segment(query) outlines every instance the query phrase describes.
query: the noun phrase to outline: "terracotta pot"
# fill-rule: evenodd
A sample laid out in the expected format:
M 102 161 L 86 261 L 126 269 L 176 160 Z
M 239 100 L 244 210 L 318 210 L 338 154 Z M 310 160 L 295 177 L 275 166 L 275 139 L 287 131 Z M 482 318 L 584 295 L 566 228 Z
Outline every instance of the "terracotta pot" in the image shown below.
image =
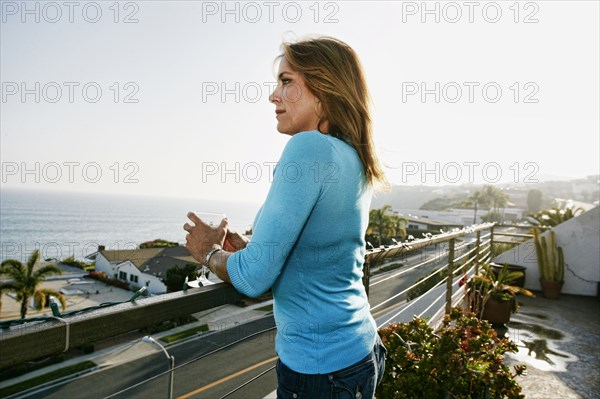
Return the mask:
M 548 281 L 540 279 L 542 289 L 542 293 L 545 298 L 550 299 L 559 299 L 561 291 L 564 282 L 560 281 Z
M 497 301 L 493 298 L 490 298 L 486 303 L 483 311 L 482 318 L 488 321 L 493 324 L 502 324 L 507 323 L 510 319 L 511 312 L 513 308 L 513 300 L 502 302 Z

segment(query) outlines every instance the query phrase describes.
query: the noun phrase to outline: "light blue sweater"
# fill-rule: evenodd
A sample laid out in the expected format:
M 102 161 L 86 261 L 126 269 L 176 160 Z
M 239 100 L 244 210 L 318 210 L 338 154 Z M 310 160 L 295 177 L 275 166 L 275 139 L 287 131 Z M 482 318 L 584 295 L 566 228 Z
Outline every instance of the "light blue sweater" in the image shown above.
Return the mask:
M 254 221 L 252 240 L 246 248 L 235 253 L 228 259 L 227 268 L 233 286 L 244 295 L 255 297 L 272 288 L 274 300 L 274 315 L 277 326 L 276 350 L 283 364 L 298 372 L 308 374 L 324 374 L 339 370 L 358 362 L 372 350 L 376 337 L 376 324 L 370 313 L 369 303 L 361 280 L 365 249 L 364 235 L 368 224 L 368 214 L 372 191 L 366 183 L 361 162 L 352 146 L 334 137 L 313 131 L 295 134 L 289 141 L 274 172 L 273 182 L 266 200 Z

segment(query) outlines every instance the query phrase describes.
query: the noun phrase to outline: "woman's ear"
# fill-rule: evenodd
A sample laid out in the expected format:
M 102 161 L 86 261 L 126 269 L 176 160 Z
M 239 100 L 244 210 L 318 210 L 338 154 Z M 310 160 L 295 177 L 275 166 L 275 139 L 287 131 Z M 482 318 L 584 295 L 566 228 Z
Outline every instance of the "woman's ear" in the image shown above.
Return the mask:
M 322 104 L 320 100 L 319 99 L 315 97 L 315 101 L 314 108 L 315 114 L 321 119 L 323 116 L 322 108 Z

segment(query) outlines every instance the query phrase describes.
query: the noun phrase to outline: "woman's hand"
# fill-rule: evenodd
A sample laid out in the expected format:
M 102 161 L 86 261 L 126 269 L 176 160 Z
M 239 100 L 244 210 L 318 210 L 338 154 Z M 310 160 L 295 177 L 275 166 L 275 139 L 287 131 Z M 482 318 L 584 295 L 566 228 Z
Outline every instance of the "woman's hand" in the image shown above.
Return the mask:
M 228 219 L 224 218 L 218 227 L 212 227 L 205 223 L 193 212 L 189 212 L 187 216 L 194 224 L 185 223 L 183 227 L 187 232 L 186 239 L 186 247 L 194 258 L 204 266 L 206 256 L 213 248 L 223 248 L 227 234 Z
M 225 239 L 224 245 L 224 249 L 229 252 L 235 252 L 246 247 L 248 242 L 249 242 L 248 238 L 236 232 L 228 230 Z

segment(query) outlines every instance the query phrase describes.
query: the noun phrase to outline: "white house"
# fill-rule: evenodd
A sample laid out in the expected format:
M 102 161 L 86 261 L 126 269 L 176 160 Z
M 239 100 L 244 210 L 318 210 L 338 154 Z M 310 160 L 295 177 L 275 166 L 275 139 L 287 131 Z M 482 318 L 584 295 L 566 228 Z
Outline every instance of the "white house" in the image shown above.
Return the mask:
M 133 288 L 147 287 L 149 294 L 162 294 L 167 292 L 167 288 L 164 282 L 167 270 L 176 266 L 182 267 L 189 263 L 195 264 L 199 267 L 201 266 L 190 254 L 188 250 L 184 247 L 153 248 L 126 250 L 106 250 L 104 246 L 99 246 L 98 251 L 86 257 L 95 261 L 95 271 L 106 273 L 107 277 L 118 279 L 126 282 Z

